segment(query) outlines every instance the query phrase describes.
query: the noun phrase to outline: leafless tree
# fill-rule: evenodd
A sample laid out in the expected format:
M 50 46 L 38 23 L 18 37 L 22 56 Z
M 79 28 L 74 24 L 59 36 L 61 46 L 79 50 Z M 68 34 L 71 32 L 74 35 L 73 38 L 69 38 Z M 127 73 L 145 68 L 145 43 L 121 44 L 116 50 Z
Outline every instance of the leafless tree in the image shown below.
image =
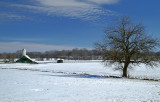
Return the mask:
M 7 54 L 6 53 L 2 53 L 0 57 L 2 57 L 0 58 L 6 60 L 7 56 Z
M 154 62 L 157 60 L 155 56 L 153 56 L 150 52 L 154 50 L 159 44 L 159 41 L 145 34 L 145 30 L 143 25 L 141 23 L 137 24 L 132 23 L 129 16 L 124 16 L 118 19 L 117 19 L 116 23 L 107 27 L 105 30 L 105 32 L 104 41 L 100 43 L 96 43 L 97 48 L 98 48 L 103 51 L 102 52 L 104 60 L 110 60 L 110 63 L 116 64 L 118 63 L 117 69 L 122 69 L 123 73 L 122 77 L 126 77 L 128 76 L 127 71 L 128 67 L 134 64 L 138 64 L 143 63 L 147 65 L 154 66 L 155 64 Z

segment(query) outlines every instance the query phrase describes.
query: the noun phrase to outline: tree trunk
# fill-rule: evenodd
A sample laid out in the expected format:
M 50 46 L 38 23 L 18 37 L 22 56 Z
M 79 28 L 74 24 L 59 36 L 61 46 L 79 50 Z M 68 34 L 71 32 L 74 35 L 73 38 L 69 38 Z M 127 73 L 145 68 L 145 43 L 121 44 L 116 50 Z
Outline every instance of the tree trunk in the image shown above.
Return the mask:
M 127 62 L 124 63 L 123 73 L 122 77 L 126 77 L 127 79 L 127 71 L 129 64 L 128 60 Z

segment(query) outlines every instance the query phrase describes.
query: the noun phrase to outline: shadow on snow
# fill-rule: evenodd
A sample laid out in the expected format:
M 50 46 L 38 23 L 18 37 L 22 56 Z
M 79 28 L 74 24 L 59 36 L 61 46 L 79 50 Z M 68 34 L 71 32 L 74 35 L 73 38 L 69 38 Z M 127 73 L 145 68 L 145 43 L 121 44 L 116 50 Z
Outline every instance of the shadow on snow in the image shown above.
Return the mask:
M 121 77 L 108 76 L 92 75 L 87 75 L 83 74 L 77 75 L 72 74 L 70 75 L 59 75 L 45 74 L 40 74 L 46 76 L 60 77 L 66 77 L 79 78 L 87 78 L 96 79 L 100 79 L 113 78 L 119 78 Z
M 100 79 L 109 78 L 113 78 L 111 77 L 104 76 L 94 75 L 58 75 L 44 74 L 40 74 L 46 76 L 60 77 L 66 77 L 79 78 L 93 78 L 96 79 L 94 78 Z

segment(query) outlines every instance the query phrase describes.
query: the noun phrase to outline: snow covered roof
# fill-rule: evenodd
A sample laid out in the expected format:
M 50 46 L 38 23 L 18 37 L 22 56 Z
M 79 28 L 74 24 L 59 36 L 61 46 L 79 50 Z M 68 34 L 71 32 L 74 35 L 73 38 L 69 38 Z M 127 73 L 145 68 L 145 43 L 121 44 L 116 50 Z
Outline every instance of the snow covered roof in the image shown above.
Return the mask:
M 32 60 L 28 55 L 24 55 L 26 56 L 23 56 L 15 62 L 20 63 L 26 63 L 39 64 L 37 62 L 33 61 Z

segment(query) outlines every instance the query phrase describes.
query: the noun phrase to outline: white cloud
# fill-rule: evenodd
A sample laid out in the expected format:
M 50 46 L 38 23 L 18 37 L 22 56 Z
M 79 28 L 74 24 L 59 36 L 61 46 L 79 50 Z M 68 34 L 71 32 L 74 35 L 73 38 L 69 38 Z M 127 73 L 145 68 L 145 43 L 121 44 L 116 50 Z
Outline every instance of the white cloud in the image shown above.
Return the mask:
M 18 50 L 20 50 L 24 48 L 28 50 L 26 51 L 37 51 L 42 52 L 52 50 L 70 50 L 76 47 L 69 46 L 65 46 L 61 45 L 62 46 L 52 45 L 40 44 L 28 43 L 14 42 L 0 42 L 0 50 L 1 48 L 0 52 L 14 52 Z
M 87 1 L 93 2 L 99 4 L 115 4 L 119 2 L 121 0 L 89 0 Z
M 23 41 L 21 42 L 28 41 L 44 41 L 44 39 L 32 38 L 15 38 L 11 37 L 13 38 L 5 37 L 1 37 L 0 40 L 3 41 L 1 40 L 6 41 L 10 41 L 14 42 L 17 41 L 15 42 L 20 41 L 20 42 Z M 22 35 L 23 35 L 23 34 L 22 33 Z
M 12 20 L 12 19 L 16 20 L 15 19 L 19 20 L 24 19 L 27 17 L 16 14 L 8 12 L 0 12 L 0 18 L 1 20 L 8 19 Z
M 84 2 L 82 2 L 75 0 L 35 0 L 38 2 L 43 5 L 48 6 L 55 6 L 68 7 L 66 6 L 71 7 L 71 6 L 74 7 L 84 7 L 91 6 L 91 5 Z
M 108 15 L 112 15 L 115 13 L 110 10 L 105 9 L 100 6 L 99 4 L 111 4 L 116 3 L 120 0 L 36 0 L 33 5 L 15 4 L 10 4 L 10 5 L 15 7 L 26 8 L 31 9 L 29 10 L 33 12 L 37 12 L 41 13 L 42 12 L 47 14 L 48 15 L 59 16 L 63 16 L 73 18 L 77 18 L 85 20 L 95 20 L 100 19 L 100 16 Z

